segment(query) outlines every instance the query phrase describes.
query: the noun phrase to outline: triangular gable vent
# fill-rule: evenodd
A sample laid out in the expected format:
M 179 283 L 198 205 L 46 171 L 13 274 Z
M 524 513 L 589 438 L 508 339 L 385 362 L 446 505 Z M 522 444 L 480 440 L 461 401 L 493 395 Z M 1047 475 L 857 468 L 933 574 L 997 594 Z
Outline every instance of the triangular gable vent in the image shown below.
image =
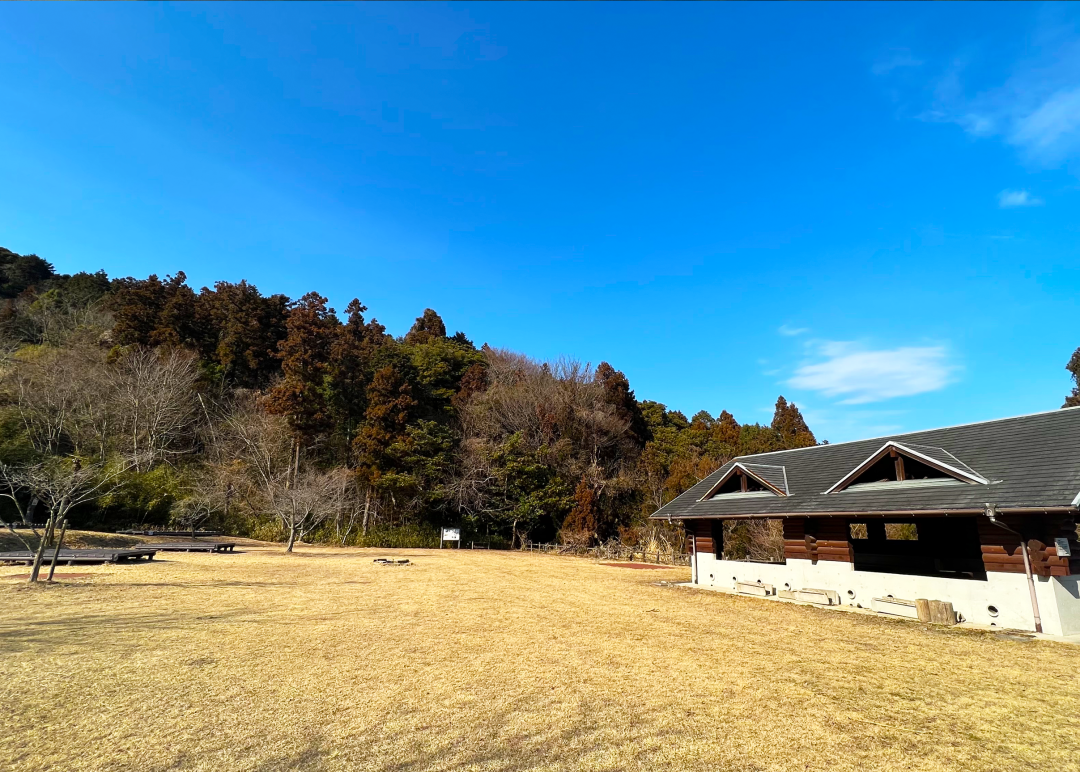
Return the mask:
M 769 493 L 779 496 L 788 496 L 786 469 L 782 466 L 776 466 L 736 462 L 709 490 L 701 499 L 703 501 L 719 495 L 757 493 Z
M 928 480 L 947 480 L 951 479 L 970 484 L 988 484 L 989 481 L 944 449 L 935 447 L 910 444 L 906 445 L 889 441 L 824 493 L 835 493 L 855 485 Z

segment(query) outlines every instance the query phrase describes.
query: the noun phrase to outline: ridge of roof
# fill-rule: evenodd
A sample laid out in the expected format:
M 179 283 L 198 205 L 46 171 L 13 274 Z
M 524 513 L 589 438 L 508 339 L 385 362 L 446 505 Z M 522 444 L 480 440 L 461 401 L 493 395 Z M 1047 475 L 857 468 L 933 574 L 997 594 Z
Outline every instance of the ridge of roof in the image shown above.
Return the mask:
M 888 434 L 834 443 L 820 444 L 798 448 L 792 448 L 738 456 L 732 459 L 732 461 L 769 455 L 802 451 L 824 447 L 831 447 L 875 440 L 888 440 L 900 437 L 940 430 L 951 429 L 1024 419 L 1037 416 L 1055 414 L 1080 410 L 1080 406 L 1073 406 L 1001 418 L 970 422 L 909 431 L 895 434 Z

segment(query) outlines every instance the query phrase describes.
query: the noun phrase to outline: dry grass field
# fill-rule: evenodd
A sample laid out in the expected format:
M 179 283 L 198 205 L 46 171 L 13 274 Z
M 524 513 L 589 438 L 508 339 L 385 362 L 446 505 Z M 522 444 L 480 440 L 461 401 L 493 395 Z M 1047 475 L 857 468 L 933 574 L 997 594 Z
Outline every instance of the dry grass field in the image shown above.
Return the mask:
M 35 589 L 13 579 L 0 580 L 0 770 L 524 770 L 959 770 L 1080 769 L 1080 649 L 1062 643 L 1006 640 L 995 636 L 654 584 L 686 579 L 687 569 L 627 570 L 576 559 L 512 553 L 407 551 L 408 568 L 373 565 L 379 551 L 305 547 L 290 557 L 275 548 L 249 547 L 235 555 L 171 554 L 152 564 L 65 569 L 94 575 Z

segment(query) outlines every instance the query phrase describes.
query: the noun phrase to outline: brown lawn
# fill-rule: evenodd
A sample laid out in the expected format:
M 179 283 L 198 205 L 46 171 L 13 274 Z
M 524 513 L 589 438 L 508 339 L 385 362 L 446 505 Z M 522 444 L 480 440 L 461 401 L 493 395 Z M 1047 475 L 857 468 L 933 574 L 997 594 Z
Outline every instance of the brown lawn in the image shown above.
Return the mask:
M 38 589 L 8 578 L 0 586 L 0 770 L 517 770 L 522 769 L 677 770 L 996 770 L 1080 768 L 1080 648 L 921 625 L 655 584 L 685 579 L 687 570 L 635 571 L 576 559 L 501 552 L 405 551 L 415 565 L 385 568 L 372 562 L 382 551 L 303 547 L 293 557 L 263 546 L 233 555 L 173 554 L 154 564 L 78 568 L 95 576 Z

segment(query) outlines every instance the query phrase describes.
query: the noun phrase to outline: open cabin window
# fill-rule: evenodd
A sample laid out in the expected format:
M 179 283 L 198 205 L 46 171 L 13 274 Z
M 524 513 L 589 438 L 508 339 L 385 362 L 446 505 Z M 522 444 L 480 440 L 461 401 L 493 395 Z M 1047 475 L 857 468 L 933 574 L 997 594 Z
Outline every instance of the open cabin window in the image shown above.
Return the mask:
M 986 581 L 987 577 L 983 558 L 977 518 L 973 516 L 950 517 L 869 518 L 848 522 L 855 571 Z

